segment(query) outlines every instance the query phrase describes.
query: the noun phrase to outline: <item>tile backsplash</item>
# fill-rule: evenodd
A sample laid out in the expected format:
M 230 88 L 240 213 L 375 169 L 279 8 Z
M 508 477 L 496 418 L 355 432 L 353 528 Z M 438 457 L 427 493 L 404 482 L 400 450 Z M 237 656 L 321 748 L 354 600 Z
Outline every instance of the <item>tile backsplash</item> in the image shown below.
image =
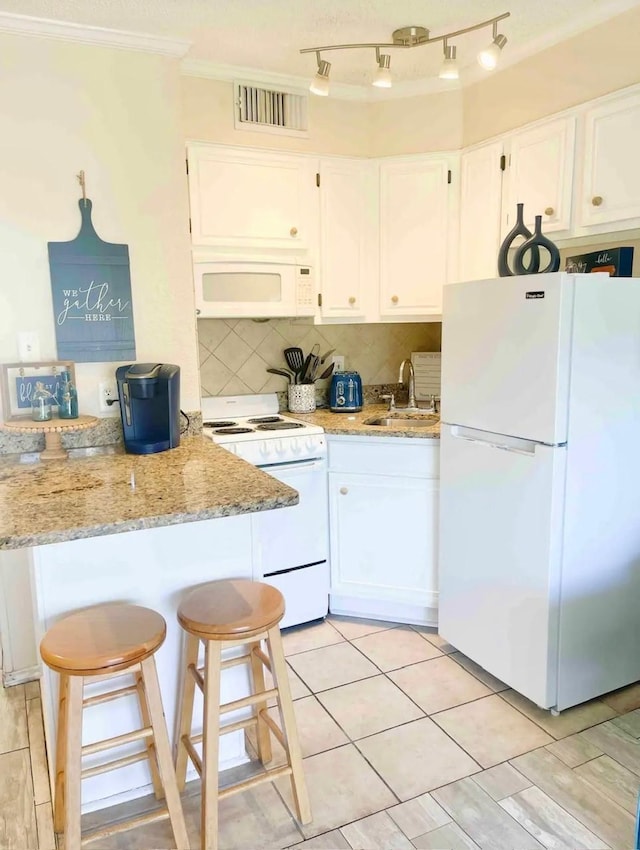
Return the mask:
M 267 367 L 285 366 L 283 349 L 289 346 L 300 346 L 306 354 L 316 342 L 322 354 L 331 348 L 345 357 L 345 368 L 358 370 L 365 385 L 396 383 L 400 362 L 414 351 L 440 351 L 441 323 L 315 325 L 292 319 L 274 319 L 263 321 L 248 319 L 199 319 L 198 326 L 201 390 L 203 396 L 275 392 L 286 389 L 286 379 L 266 373 Z

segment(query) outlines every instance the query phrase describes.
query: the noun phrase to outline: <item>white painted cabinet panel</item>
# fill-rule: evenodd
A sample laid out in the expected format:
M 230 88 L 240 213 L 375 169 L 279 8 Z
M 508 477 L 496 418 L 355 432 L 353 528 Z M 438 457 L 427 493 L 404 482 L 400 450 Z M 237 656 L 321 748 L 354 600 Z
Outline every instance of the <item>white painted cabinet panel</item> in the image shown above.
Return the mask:
M 497 273 L 497 258 L 501 240 L 501 223 L 504 143 L 499 141 L 463 153 L 461 160 L 461 179 L 459 258 L 458 280 L 477 280 L 495 277 Z
M 330 438 L 329 500 L 331 543 L 331 579 L 330 610 L 335 613 L 352 614 L 402 622 L 434 624 L 436 619 L 439 479 L 433 476 L 435 469 L 431 452 L 425 452 L 424 440 Z M 393 469 L 384 461 L 388 448 L 401 446 L 406 451 L 415 451 L 415 464 L 411 474 L 393 474 Z M 345 452 L 334 452 L 337 469 L 332 468 L 331 450 L 334 445 L 345 450 L 356 448 L 353 471 L 345 471 Z M 365 473 L 357 470 L 374 469 L 376 456 L 380 458 L 376 472 Z M 418 477 L 417 471 L 423 468 L 425 477 Z M 428 448 L 438 451 L 439 444 Z
M 362 318 L 367 310 L 367 283 L 377 271 L 372 263 L 377 236 L 377 208 L 376 165 L 368 159 L 321 159 L 320 168 L 320 273 L 322 301 L 320 311 L 322 318 Z
M 530 129 L 514 134 L 510 140 L 510 163 L 508 177 L 508 204 L 503 229 L 506 234 L 514 225 L 517 203 L 524 203 L 524 216 L 526 225 L 533 230 L 535 216 L 542 215 L 542 228 L 544 233 L 569 230 L 571 226 L 571 210 L 576 119 L 573 115 L 546 122 Z
M 227 148 L 206 144 L 188 145 L 188 161 L 192 240 L 194 247 L 202 246 L 261 249 L 285 248 L 299 251 L 310 246 L 315 219 L 314 214 L 317 160 L 309 157 L 243 149 Z
M 584 177 L 580 209 L 580 223 L 585 226 L 616 222 L 640 217 L 640 170 L 638 166 L 638 153 L 640 149 L 640 94 L 613 99 L 587 111 L 585 118 L 585 135 Z
M 450 244 L 453 227 L 452 213 L 455 209 L 451 180 L 456 157 L 430 155 L 399 160 L 381 161 L 380 168 L 380 314 L 384 319 L 396 316 L 439 315 L 442 309 L 442 289 L 449 278 Z

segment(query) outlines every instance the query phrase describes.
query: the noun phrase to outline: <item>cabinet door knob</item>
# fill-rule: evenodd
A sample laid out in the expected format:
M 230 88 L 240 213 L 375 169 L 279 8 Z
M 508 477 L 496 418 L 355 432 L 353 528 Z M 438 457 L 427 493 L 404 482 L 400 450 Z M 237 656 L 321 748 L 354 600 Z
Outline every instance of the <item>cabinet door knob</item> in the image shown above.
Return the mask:
M 201 311 L 198 307 L 195 312 L 196 312 L 196 315 L 200 315 L 201 313 Z
M 341 487 L 340 490 L 340 494 L 344 495 L 348 494 L 348 488 L 346 487 Z
M 397 304 L 399 300 L 398 296 L 397 295 L 393 295 L 391 299 L 392 303 Z
M 296 237 L 298 233 L 298 229 L 296 227 L 292 227 L 290 230 L 290 234 L 292 237 Z
M 592 199 L 592 205 L 595 206 L 599 206 L 602 204 L 603 200 L 602 196 L 594 196 Z
M 350 305 L 354 305 L 356 303 L 356 299 L 354 296 L 350 296 L 352 297 L 349 297 L 348 302 Z
M 552 216 L 553 215 L 555 211 L 553 207 L 546 207 L 544 211 L 545 215 L 550 216 Z

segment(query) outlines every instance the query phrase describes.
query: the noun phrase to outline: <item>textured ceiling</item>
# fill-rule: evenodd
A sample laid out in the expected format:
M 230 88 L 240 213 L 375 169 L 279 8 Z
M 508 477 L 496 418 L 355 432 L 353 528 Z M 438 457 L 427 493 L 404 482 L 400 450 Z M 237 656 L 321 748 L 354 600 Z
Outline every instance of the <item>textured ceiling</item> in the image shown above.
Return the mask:
M 637 3 L 623 0 L 442 0 L 433 3 L 420 0 L 249 0 L 0 0 L 0 11 L 88 25 L 184 39 L 193 43 L 186 59 L 309 78 L 315 71 L 315 55 L 300 55 L 300 48 L 335 43 L 390 41 L 393 29 L 410 25 L 428 26 L 433 35 L 470 25 L 509 10 L 512 16 L 499 26 L 509 40 L 503 56 L 510 50 L 512 59 L 537 44 L 541 46 L 612 16 Z M 409 82 L 437 76 L 442 55 L 440 45 L 429 45 L 408 50 L 391 50 L 394 80 Z M 322 56 L 332 62 L 332 81 L 366 86 L 371 80 L 375 64 L 374 51 L 336 51 Z M 478 49 L 491 41 L 490 29 L 462 37 L 456 42 L 461 69 L 473 67 Z

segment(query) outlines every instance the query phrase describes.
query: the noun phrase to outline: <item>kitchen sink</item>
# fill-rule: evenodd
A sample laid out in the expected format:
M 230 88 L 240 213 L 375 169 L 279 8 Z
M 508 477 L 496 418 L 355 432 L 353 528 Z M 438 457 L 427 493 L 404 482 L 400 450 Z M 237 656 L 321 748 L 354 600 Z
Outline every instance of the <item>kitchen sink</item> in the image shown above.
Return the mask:
M 409 428 L 431 427 L 439 421 L 438 415 L 427 415 L 423 414 L 418 417 L 398 416 L 376 417 L 364 420 L 363 424 L 368 425 L 384 427 Z

